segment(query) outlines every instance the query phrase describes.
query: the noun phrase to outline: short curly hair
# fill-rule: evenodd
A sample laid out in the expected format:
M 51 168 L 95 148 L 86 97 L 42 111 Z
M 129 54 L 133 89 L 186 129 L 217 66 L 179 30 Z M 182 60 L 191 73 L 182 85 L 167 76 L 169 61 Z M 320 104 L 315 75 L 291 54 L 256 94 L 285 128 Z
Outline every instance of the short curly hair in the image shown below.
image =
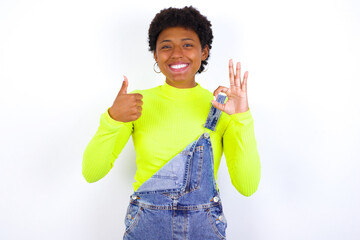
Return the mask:
M 149 51 L 154 52 L 156 49 L 156 44 L 159 34 L 164 30 L 168 28 L 175 27 L 182 27 L 193 30 L 195 32 L 196 32 L 200 40 L 201 46 L 203 49 L 207 44 L 209 49 L 209 54 L 206 60 L 201 61 L 201 65 L 198 71 L 200 74 L 204 69 L 208 62 L 207 61 L 210 55 L 211 43 L 212 45 L 213 37 L 211 26 L 211 22 L 196 9 L 190 5 L 189 7 L 179 8 L 172 8 L 172 7 L 162 10 L 158 13 L 156 15 L 152 21 L 149 28 L 148 35 Z

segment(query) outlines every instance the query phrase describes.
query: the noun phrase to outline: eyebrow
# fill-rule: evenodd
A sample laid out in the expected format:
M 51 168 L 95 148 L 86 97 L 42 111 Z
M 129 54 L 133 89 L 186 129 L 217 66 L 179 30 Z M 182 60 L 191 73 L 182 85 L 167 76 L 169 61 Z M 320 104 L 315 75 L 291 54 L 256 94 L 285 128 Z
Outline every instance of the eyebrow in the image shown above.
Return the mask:
M 189 38 L 184 38 L 180 40 L 183 41 L 189 40 L 194 41 L 193 39 Z M 167 42 L 171 42 L 171 40 L 164 40 L 159 43 Z

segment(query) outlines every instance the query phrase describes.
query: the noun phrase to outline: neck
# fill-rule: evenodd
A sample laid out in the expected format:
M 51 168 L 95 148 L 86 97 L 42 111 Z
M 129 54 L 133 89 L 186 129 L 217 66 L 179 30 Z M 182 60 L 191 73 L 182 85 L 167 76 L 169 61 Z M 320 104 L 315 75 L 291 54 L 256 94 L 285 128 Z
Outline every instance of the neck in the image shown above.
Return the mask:
M 179 83 L 170 81 L 167 79 L 166 78 L 166 83 L 171 86 L 177 88 L 192 88 L 197 86 L 197 82 L 196 84 L 195 79 L 193 81 L 189 82 L 185 82 Z

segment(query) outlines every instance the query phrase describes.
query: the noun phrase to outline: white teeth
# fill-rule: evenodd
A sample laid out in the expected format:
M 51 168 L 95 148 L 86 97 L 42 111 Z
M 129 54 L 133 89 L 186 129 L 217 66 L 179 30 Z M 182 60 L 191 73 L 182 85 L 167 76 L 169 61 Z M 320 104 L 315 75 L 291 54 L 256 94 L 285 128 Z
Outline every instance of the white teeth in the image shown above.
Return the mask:
M 183 68 L 187 66 L 187 64 L 181 64 L 177 65 L 172 65 L 169 67 L 176 69 L 178 69 Z

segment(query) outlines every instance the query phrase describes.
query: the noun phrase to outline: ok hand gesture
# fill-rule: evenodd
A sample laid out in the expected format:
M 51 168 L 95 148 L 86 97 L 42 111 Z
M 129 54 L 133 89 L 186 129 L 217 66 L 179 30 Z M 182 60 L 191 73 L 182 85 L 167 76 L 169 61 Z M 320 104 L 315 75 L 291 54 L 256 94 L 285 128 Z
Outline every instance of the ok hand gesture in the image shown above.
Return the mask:
M 243 80 L 241 83 L 241 67 L 240 62 L 237 62 L 236 69 L 236 75 L 234 76 L 233 62 L 230 58 L 229 63 L 229 70 L 230 88 L 225 87 L 220 85 L 213 93 L 216 99 L 220 91 L 226 94 L 228 98 L 224 105 L 219 103 L 215 100 L 211 100 L 214 107 L 230 115 L 232 114 L 246 112 L 249 108 L 248 104 L 247 91 L 247 84 L 248 72 L 246 71 L 243 78 Z

